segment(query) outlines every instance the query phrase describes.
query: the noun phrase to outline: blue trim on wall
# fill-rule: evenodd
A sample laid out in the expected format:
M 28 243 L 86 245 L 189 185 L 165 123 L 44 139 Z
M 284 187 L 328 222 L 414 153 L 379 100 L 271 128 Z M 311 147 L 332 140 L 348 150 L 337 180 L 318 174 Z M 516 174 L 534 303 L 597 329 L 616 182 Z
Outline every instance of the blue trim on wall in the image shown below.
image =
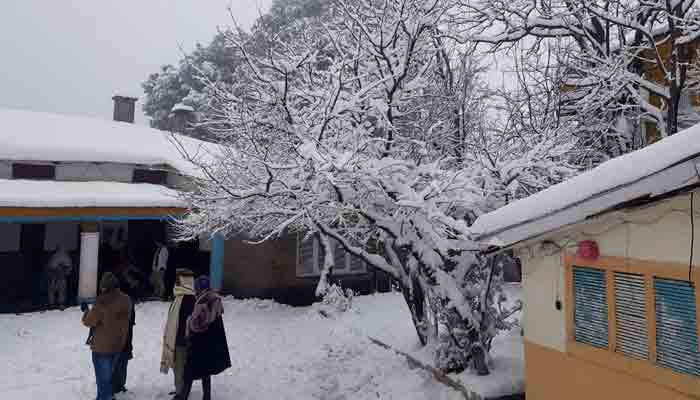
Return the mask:
M 210 259 L 210 283 L 212 288 L 218 290 L 222 290 L 223 278 L 223 269 L 224 247 L 224 236 L 220 233 L 216 233 L 211 240 L 212 244 Z
M 175 218 L 167 215 L 141 216 L 116 215 L 114 216 L 12 216 L 0 217 L 0 223 L 32 223 L 55 222 L 91 222 L 114 221 L 143 220 L 167 220 Z
M 79 304 L 83 303 L 90 304 L 94 304 L 96 303 L 96 299 L 95 297 L 83 298 L 78 296 L 77 299 L 77 303 Z

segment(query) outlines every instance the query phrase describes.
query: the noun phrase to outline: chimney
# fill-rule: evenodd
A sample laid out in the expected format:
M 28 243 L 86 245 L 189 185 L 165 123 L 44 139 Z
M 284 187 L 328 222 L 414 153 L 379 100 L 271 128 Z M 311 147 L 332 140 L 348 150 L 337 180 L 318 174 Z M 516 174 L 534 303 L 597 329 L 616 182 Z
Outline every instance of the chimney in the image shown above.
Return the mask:
M 134 123 L 135 113 L 135 103 L 138 98 L 118 95 L 112 97 L 114 104 L 113 119 L 116 121 L 131 123 Z
M 182 103 L 178 103 L 173 107 L 171 111 L 170 118 L 171 131 L 174 132 L 184 134 L 190 127 L 189 125 L 191 121 L 192 115 L 194 109 L 190 106 L 186 105 Z

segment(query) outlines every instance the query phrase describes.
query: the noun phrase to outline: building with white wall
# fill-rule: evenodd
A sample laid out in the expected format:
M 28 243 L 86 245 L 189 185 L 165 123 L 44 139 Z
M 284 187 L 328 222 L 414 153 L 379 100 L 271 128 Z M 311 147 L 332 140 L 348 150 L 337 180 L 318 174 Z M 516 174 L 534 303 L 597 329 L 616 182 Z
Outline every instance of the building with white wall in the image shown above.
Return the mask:
M 527 397 L 537 399 L 695 399 L 700 397 L 700 345 L 698 334 L 700 320 L 699 269 L 700 245 L 700 126 L 696 126 L 633 153 L 611 160 L 584 174 L 479 218 L 472 227 L 480 241 L 489 245 L 491 253 L 513 249 L 522 260 L 523 274 L 524 330 Z
M 94 293 L 99 270 L 109 270 L 114 262 L 106 256 L 112 249 L 126 247 L 133 262 L 147 275 L 156 241 L 169 239 L 169 221 L 187 211 L 187 205 L 178 196 L 201 171 L 180 152 L 184 150 L 192 157 L 207 158 L 217 151 L 217 145 L 188 137 L 132 124 L 134 98 L 115 96 L 115 122 L 111 121 L 0 108 L 0 263 L 3 267 L 3 277 L 0 281 L 0 312 L 35 308 L 45 291 L 41 286 L 41 276 L 49 257 L 59 245 L 68 250 L 79 270 L 74 277 L 72 299 L 80 286 Z M 235 296 L 273 298 L 290 304 L 307 304 L 315 299 L 314 290 L 320 274 L 318 248 L 312 241 L 302 242 L 296 234 L 259 245 L 248 244 L 243 236 L 225 240 L 220 233 L 193 243 L 174 243 L 170 264 L 209 274 L 215 287 Z M 378 286 L 389 288 L 388 277 L 339 252 L 346 262 L 339 264 L 335 276 L 347 286 L 362 291 L 376 290 Z M 114 245 L 115 238 L 124 243 Z

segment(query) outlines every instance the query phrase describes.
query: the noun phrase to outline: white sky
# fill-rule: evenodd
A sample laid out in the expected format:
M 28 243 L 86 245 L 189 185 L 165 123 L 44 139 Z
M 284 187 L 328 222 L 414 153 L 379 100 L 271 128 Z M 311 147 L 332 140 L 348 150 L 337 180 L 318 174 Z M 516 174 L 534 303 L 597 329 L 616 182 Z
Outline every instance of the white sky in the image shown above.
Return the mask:
M 84 115 L 107 119 L 112 119 L 112 95 L 118 92 L 142 94 L 140 84 L 163 64 L 176 63 L 181 55 L 181 48 L 189 52 L 197 42 L 208 43 L 216 32 L 217 26 L 231 25 L 226 7 L 230 4 L 239 23 L 246 28 L 256 19 L 259 9 L 269 6 L 270 0 L 9 0 L 3 6 L 0 15 L 0 107 L 18 108 L 59 113 Z M 137 102 L 137 123 L 147 123 Z

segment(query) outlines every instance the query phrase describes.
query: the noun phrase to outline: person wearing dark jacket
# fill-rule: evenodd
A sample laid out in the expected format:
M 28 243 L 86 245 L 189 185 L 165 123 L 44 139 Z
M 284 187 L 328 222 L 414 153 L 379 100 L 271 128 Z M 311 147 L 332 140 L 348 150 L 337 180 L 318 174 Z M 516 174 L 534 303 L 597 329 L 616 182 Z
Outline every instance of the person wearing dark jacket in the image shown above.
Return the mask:
M 231 363 L 222 316 L 224 311 L 221 299 L 216 293 L 210 289 L 209 279 L 205 276 L 200 276 L 195 283 L 197 298 L 191 316 L 188 318 L 186 336 L 189 340 L 189 344 L 185 366 L 184 383 L 183 391 L 176 396 L 176 400 L 187 400 L 194 380 L 201 380 L 203 389 L 203 400 L 211 400 L 211 376 L 216 375 L 231 367 Z
M 115 362 L 112 379 L 113 394 L 127 391 L 126 387 L 127 371 L 129 360 L 133 359 L 133 331 L 135 323 L 135 295 L 133 286 L 121 270 L 120 279 L 120 289 L 130 297 L 132 306 L 131 309 L 126 343 L 123 351 L 120 353 Z
M 89 311 L 86 304 L 80 304 L 84 312 L 82 319 L 84 325 L 90 327 L 92 332 L 89 342 L 92 352 L 92 357 L 95 371 L 97 387 L 97 400 L 109 400 L 113 399 L 112 386 L 112 375 L 116 359 L 123 350 L 126 344 L 129 328 L 129 320 L 132 307 L 130 298 L 121 292 L 118 287 L 119 283 L 116 277 L 110 272 L 106 272 L 100 280 L 100 294 L 97 298 L 95 306 Z
M 172 368 L 174 375 L 175 391 L 170 394 L 177 394 L 182 392 L 184 384 L 184 373 L 187 356 L 187 348 L 186 329 L 187 319 L 192 313 L 196 299 L 194 289 L 194 273 L 187 269 L 178 269 L 176 272 L 176 284 L 174 288 L 174 292 L 175 298 L 170 307 L 166 324 L 163 343 L 163 350 L 161 362 L 161 372 L 166 373 Z

